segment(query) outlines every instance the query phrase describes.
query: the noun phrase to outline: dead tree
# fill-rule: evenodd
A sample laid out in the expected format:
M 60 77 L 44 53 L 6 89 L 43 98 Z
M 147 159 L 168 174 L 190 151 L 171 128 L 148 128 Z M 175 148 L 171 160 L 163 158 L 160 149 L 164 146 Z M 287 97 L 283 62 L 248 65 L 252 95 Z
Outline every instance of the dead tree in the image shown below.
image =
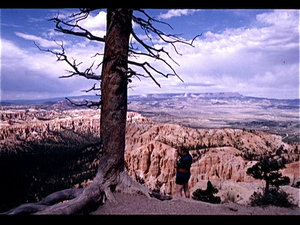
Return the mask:
M 81 105 L 85 105 L 89 107 L 101 106 L 100 136 L 103 149 L 103 155 L 101 156 L 97 174 L 92 183 L 83 189 L 69 189 L 56 192 L 48 196 L 39 202 L 24 204 L 5 213 L 8 214 L 18 214 L 23 213 L 30 214 L 34 213 L 39 214 L 77 214 L 83 212 L 87 207 L 105 202 L 107 200 L 116 202 L 113 192 L 118 191 L 125 193 L 141 193 L 149 197 L 155 197 L 163 200 L 172 198 L 171 197 L 153 193 L 149 189 L 135 181 L 127 174 L 124 168 L 124 158 L 128 84 L 134 76 L 139 77 L 150 77 L 159 87 L 160 85 L 153 75 L 156 74 L 166 77 L 171 76 L 176 76 L 181 79 L 168 61 L 170 60 L 176 63 L 166 50 L 162 48 L 157 48 L 141 40 L 132 28 L 132 21 L 139 25 L 144 31 L 146 35 L 150 38 L 150 34 L 156 35 L 163 41 L 172 45 L 176 53 L 180 54 L 177 50 L 175 44 L 180 43 L 192 46 L 194 38 L 190 43 L 184 40 L 175 35 L 165 33 L 154 27 L 153 22 L 160 23 L 164 23 L 148 15 L 144 10 L 136 9 L 142 16 L 138 17 L 133 14 L 134 9 L 107 9 L 107 21 L 106 36 L 100 37 L 94 35 L 83 27 L 79 25 L 80 21 L 85 20 L 94 9 L 88 8 L 84 9 L 80 9 L 79 12 L 71 15 L 68 21 L 61 19 L 58 16 L 50 20 L 55 21 L 56 31 L 68 34 L 86 38 L 92 41 L 104 42 L 105 46 L 104 53 L 96 53 L 95 56 L 100 54 L 103 55 L 103 61 L 97 67 L 102 66 L 102 74 L 97 74 L 93 71 L 94 65 L 81 72 L 78 66 L 81 64 L 69 59 L 62 43 L 55 42 L 60 46 L 61 51 L 46 49 L 39 49 L 52 53 L 56 56 L 58 61 L 65 61 L 70 67 L 69 75 L 62 76 L 62 78 L 67 78 L 75 76 L 80 76 L 101 82 L 101 87 L 96 87 L 96 83 L 89 91 L 101 91 L 99 102 L 91 102 L 87 101 Z M 142 63 L 130 60 L 140 56 L 159 61 L 169 67 L 170 73 L 166 73 L 153 67 L 150 62 L 146 61 Z M 143 73 L 138 73 L 134 68 L 142 68 Z M 130 37 L 134 39 L 136 44 L 134 44 Z M 142 46 L 142 50 L 137 48 Z

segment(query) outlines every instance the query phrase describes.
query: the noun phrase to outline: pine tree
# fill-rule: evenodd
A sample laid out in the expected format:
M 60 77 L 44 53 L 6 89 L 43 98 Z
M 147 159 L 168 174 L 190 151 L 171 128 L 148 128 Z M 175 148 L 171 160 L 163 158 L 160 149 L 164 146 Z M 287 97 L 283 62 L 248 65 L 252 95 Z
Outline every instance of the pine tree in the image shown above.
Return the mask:
M 247 174 L 250 175 L 256 179 L 265 180 L 266 183 L 263 194 L 255 192 L 253 194 L 250 198 L 251 206 L 274 205 L 284 207 L 291 207 L 295 205 L 291 202 L 292 198 L 285 192 L 278 187 L 289 184 L 290 182 L 290 178 L 286 176 L 282 176 L 282 173 L 279 172 L 279 170 L 285 168 L 285 160 L 278 160 L 274 158 L 268 156 L 264 156 L 260 158 L 259 162 L 247 170 Z
M 266 184 L 265 189 L 265 194 L 268 194 L 271 185 L 275 186 L 277 189 L 282 185 L 286 185 L 290 183 L 290 179 L 286 176 L 282 176 L 282 173 L 279 172 L 279 170 L 285 168 L 285 165 L 284 160 L 279 161 L 273 158 L 266 156 L 264 156 L 260 158 L 259 162 L 247 170 L 247 174 L 250 175 L 256 179 L 265 180 Z

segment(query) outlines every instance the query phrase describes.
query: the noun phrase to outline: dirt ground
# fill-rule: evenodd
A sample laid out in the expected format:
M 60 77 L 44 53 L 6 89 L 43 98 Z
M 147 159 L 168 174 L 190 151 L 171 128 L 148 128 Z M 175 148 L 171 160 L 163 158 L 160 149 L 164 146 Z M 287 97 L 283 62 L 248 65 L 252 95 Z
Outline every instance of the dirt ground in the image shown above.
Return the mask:
M 166 201 L 162 201 L 152 198 L 150 199 L 143 195 L 132 195 L 117 193 L 114 194 L 118 202 L 116 203 L 107 202 L 91 213 L 93 215 L 300 215 L 300 208 L 296 207 L 291 209 L 272 206 L 264 207 L 251 207 L 234 203 L 212 204 L 181 197 L 175 197 L 171 200 Z

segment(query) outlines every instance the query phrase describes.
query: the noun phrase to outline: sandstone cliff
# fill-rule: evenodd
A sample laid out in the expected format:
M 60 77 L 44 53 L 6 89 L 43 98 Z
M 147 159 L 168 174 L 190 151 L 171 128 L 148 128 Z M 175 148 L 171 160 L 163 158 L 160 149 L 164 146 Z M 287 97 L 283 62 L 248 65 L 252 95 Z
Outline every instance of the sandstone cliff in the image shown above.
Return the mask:
M 0 123 L 1 127 L 0 134 L 0 138 L 1 152 L 11 151 L 16 152 L 16 150 L 23 151 L 27 151 L 26 145 L 32 142 L 37 143 L 41 143 L 50 139 L 54 142 L 59 143 L 66 141 L 60 137 L 59 133 L 69 133 L 70 140 L 80 136 L 84 138 L 91 135 L 95 139 L 100 137 L 100 114 L 99 110 L 92 110 L 88 109 L 80 110 L 71 110 L 58 112 L 54 110 L 40 110 L 31 109 L 27 110 L 3 110 L 1 113 L 1 119 Z
M 174 124 L 156 123 L 138 113 L 128 112 L 127 118 L 125 160 L 126 169 L 130 176 L 153 190 L 157 190 L 164 194 L 174 195 L 176 190 L 175 183 L 175 166 L 174 152 L 181 145 L 189 149 L 193 159 L 191 171 L 190 188 L 194 187 L 200 182 L 210 180 L 217 181 L 221 186 L 225 181 L 242 182 L 251 182 L 256 180 L 246 174 L 247 168 L 251 167 L 262 154 L 271 154 L 283 157 L 290 163 L 299 162 L 299 154 L 297 145 L 290 145 L 283 142 L 280 136 L 260 132 L 235 129 L 194 129 Z M 25 145 L 32 142 L 41 143 L 46 140 L 51 140 L 51 143 L 69 144 L 72 139 L 75 143 L 87 142 L 91 140 L 99 140 L 100 118 L 100 110 L 83 109 L 63 111 L 31 109 L 27 110 L 8 110 L 2 112 L 0 136 L 1 152 L 8 151 L 25 150 L 30 148 Z M 297 166 L 288 166 L 284 174 L 288 175 L 294 181 L 299 179 L 299 173 L 295 172 Z M 94 160 L 89 163 L 94 167 L 98 160 Z M 68 134 L 68 138 L 60 134 Z
M 256 180 L 246 174 L 247 169 L 256 163 L 256 159 L 263 154 L 270 154 L 285 157 L 288 162 L 299 161 L 299 154 L 295 145 L 289 145 L 283 142 L 280 136 L 259 132 L 234 129 L 194 129 L 181 126 L 180 125 L 155 123 L 145 117 L 142 122 L 138 123 L 134 120 L 128 121 L 126 136 L 126 146 L 125 159 L 128 173 L 135 179 L 152 189 L 156 189 L 165 194 L 174 195 L 176 191 L 175 182 L 174 154 L 177 147 L 182 145 L 190 149 L 190 153 L 193 157 L 193 163 L 191 169 L 191 178 L 189 184 L 190 188 L 194 187 L 197 183 L 203 180 L 215 180 L 221 182 L 227 180 L 235 182 L 252 182 Z M 294 173 L 293 176 L 299 179 L 298 173 Z M 141 121 L 140 115 L 138 120 Z

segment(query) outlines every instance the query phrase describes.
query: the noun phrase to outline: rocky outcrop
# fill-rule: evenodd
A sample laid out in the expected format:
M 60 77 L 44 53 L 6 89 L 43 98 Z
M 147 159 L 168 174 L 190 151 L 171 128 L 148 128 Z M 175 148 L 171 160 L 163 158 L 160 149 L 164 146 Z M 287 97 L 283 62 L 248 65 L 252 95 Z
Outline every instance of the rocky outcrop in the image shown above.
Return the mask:
M 175 159 L 174 157 L 175 149 L 167 145 L 160 142 L 155 141 L 151 141 L 146 145 L 136 148 L 130 151 L 126 151 L 125 154 L 126 168 L 129 175 L 140 182 L 145 184 L 149 188 L 153 190 L 158 189 L 163 193 L 168 194 L 174 193 L 175 189 Z
M 148 143 L 153 140 L 155 140 L 176 148 L 180 145 L 196 150 L 197 149 L 203 149 L 215 147 L 233 147 L 239 150 L 241 155 L 249 160 L 253 160 L 262 154 L 268 153 L 272 154 L 281 149 L 281 154 L 285 154 L 286 159 L 291 162 L 299 159 L 299 154 L 297 149 L 297 145 L 290 145 L 282 141 L 282 136 L 274 135 L 263 132 L 257 132 L 253 130 L 248 131 L 244 130 L 225 128 L 227 129 L 194 129 L 174 124 L 166 124 L 149 122 L 149 123 L 144 122 L 143 124 L 128 124 L 126 138 L 127 143 L 126 150 L 130 150 Z
M 300 158 L 295 146 L 289 145 L 283 142 L 282 137 L 261 132 L 250 131 L 234 129 L 194 129 L 181 126 L 180 125 L 155 123 L 150 120 L 145 118 L 142 123 L 128 123 L 126 135 L 126 149 L 125 153 L 126 167 L 129 174 L 135 179 L 144 184 L 151 189 L 159 190 L 164 194 L 174 195 L 176 191 L 175 179 L 174 154 L 177 147 L 182 145 L 190 149 L 190 153 L 193 157 L 193 163 L 191 169 L 191 178 L 189 182 L 189 187 L 192 188 L 199 182 L 206 180 L 214 180 L 220 182 L 228 181 L 235 182 L 257 182 L 251 177 L 246 174 L 247 169 L 256 163 L 256 159 L 263 154 L 271 154 L 285 157 L 290 163 Z
M 58 142 L 60 141 L 58 133 L 70 131 L 70 138 L 77 134 L 83 136 L 91 135 L 95 138 L 100 138 L 100 120 L 99 111 L 93 110 L 74 110 L 67 112 L 57 112 L 53 111 L 45 112 L 47 116 L 41 118 L 40 120 L 38 116 L 42 113 L 37 110 L 28 110 L 23 112 L 6 111 L 2 112 L 2 116 L 3 120 L 0 121 L 1 128 L 0 133 L 0 138 L 1 152 L 10 151 L 15 151 L 16 148 L 22 151 L 22 146 L 27 143 L 32 142 L 41 142 L 47 139 L 51 139 Z M 53 119 L 44 119 L 50 117 Z M 7 122 L 7 118 L 9 118 L 9 123 Z
M 287 164 L 286 163 L 286 168 L 282 169 L 281 171 L 283 176 L 287 176 L 290 177 L 291 184 L 294 186 L 298 183 L 296 182 L 300 182 L 300 162 L 298 159 L 298 161 Z
M 262 154 L 271 154 L 286 158 L 287 162 L 299 162 L 299 146 L 284 143 L 280 136 L 260 132 L 235 129 L 195 129 L 173 124 L 156 123 L 138 113 L 128 112 L 127 117 L 125 160 L 126 169 L 130 176 L 151 189 L 158 190 L 164 194 L 174 195 L 176 191 L 175 178 L 175 163 L 174 154 L 179 145 L 189 149 L 193 159 L 191 170 L 190 188 L 195 187 L 200 182 L 210 180 L 221 183 L 225 181 L 240 182 L 251 182 L 255 180 L 246 174 L 247 169 L 253 165 Z M 2 111 L 0 137 L 1 151 L 15 151 L 16 147 L 20 150 L 25 148 L 26 143 L 33 142 L 43 142 L 43 140 L 50 140 L 54 143 L 66 143 L 77 138 L 77 142 L 88 141 L 87 137 L 92 136 L 93 140 L 99 139 L 100 132 L 100 111 L 91 109 L 80 109 L 64 111 L 28 109 L 23 109 Z M 299 179 L 299 173 L 294 171 L 297 166 L 288 166 L 285 173 L 290 177 L 291 181 Z M 66 135 L 70 134 L 69 139 L 65 139 L 62 133 Z
M 245 182 L 250 182 L 254 180 L 254 179 L 246 174 L 247 169 L 257 162 L 255 161 L 248 161 L 241 157 L 240 151 L 232 147 L 222 147 L 220 148 L 211 148 L 206 152 L 202 158 L 196 161 L 192 164 L 191 171 L 192 176 L 191 177 L 191 186 L 193 186 L 200 180 L 230 180 L 238 182 L 244 181 Z
M 174 154 L 176 149 L 157 141 L 151 141 L 149 144 L 139 147 L 125 153 L 126 166 L 129 175 L 140 182 L 145 184 L 149 188 L 154 190 L 157 189 L 164 194 L 174 195 L 176 192 L 175 176 L 176 174 Z M 191 168 L 191 178 L 189 182 L 189 187 L 192 188 L 200 181 L 205 180 L 216 180 L 220 181 L 229 180 L 236 182 L 247 182 L 254 181 L 254 179 L 246 174 L 246 170 L 254 164 L 254 161 L 247 161 L 240 156 L 239 155 L 239 150 L 231 147 L 225 147 L 223 148 L 210 148 L 206 153 L 201 156 L 192 153 L 194 162 Z

